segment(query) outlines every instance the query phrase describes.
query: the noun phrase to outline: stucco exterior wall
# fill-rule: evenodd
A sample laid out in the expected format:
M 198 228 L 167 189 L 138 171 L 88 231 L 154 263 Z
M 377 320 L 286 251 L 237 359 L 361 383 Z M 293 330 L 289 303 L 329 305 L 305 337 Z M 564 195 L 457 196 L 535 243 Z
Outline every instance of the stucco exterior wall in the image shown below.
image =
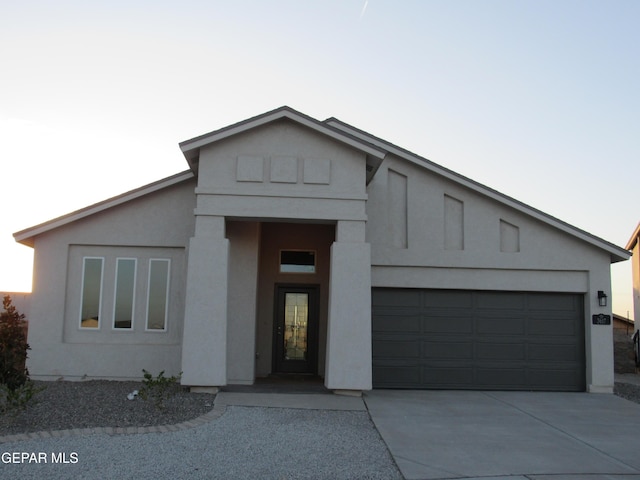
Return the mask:
M 227 335 L 227 379 L 230 384 L 253 384 L 255 376 L 257 295 L 258 287 L 258 265 L 260 245 L 260 224 L 256 222 L 227 222 L 226 230 L 230 245 L 229 262 L 229 283 L 227 313 L 228 324 Z
M 610 259 L 608 254 L 528 216 L 400 159 L 392 157 L 387 158 L 368 187 L 367 217 L 367 239 L 372 249 L 372 285 L 379 287 L 398 287 L 522 291 L 549 291 L 579 293 L 585 294 L 585 315 L 588 388 L 593 391 L 610 391 L 613 385 L 612 326 L 591 326 L 591 315 L 599 313 L 611 314 L 611 307 L 600 308 L 597 303 L 597 290 L 610 291 Z M 406 230 L 405 238 L 398 240 L 397 229 Z
M 333 221 L 342 219 L 365 220 L 365 159 L 364 154 L 286 120 L 282 120 L 259 128 L 249 133 L 229 138 L 201 150 L 199 168 L 197 210 L 197 215 L 218 215 L 230 218 L 261 218 L 326 220 Z
M 143 197 L 37 236 L 35 242 L 33 294 L 31 300 L 29 342 L 32 348 L 27 365 L 34 379 L 64 379 L 99 378 L 130 379 L 141 378 L 143 368 L 157 373 L 164 369 L 168 375 L 180 373 L 180 360 L 184 298 L 186 246 L 194 228 L 193 214 L 195 181 L 190 180 Z M 169 313 L 166 332 L 144 331 L 144 292 L 145 276 L 142 270 L 145 258 L 171 258 Z M 138 256 L 136 311 L 131 331 L 113 331 L 110 318 L 113 306 L 114 273 L 112 268 L 117 256 L 129 257 Z M 104 257 L 103 293 L 100 328 L 80 330 L 79 322 L 79 293 L 81 289 L 82 259 L 84 255 Z

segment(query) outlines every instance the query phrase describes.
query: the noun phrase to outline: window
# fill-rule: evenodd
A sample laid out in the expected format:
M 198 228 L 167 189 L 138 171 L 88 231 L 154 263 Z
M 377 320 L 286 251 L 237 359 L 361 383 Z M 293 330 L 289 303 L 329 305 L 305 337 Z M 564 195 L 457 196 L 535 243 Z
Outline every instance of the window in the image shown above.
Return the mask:
M 280 273 L 315 273 L 315 251 L 282 250 L 280 253 Z
M 172 262 L 180 259 L 177 250 L 150 248 L 122 247 L 72 246 L 74 267 L 73 275 L 77 284 L 76 288 L 70 290 L 70 300 L 74 305 L 70 311 L 69 326 L 73 325 L 71 336 L 78 334 L 73 341 L 84 341 L 96 335 L 111 335 L 116 334 L 114 338 L 132 335 L 136 337 L 145 332 L 158 333 L 177 334 L 168 330 L 171 312 L 169 302 L 171 285 L 170 284 Z
M 162 331 L 166 330 L 166 323 L 169 285 L 170 260 L 166 259 L 151 259 L 149 263 L 148 291 L 147 306 L 147 318 L 146 329 L 151 330 Z
M 99 315 L 100 317 L 103 268 L 103 258 L 88 257 L 84 257 L 83 260 L 82 286 L 80 316 L 80 328 L 90 328 L 99 329 Z
M 118 329 L 132 329 L 133 323 L 136 271 L 137 259 L 127 258 L 118 258 L 116 263 L 114 311 L 113 328 Z

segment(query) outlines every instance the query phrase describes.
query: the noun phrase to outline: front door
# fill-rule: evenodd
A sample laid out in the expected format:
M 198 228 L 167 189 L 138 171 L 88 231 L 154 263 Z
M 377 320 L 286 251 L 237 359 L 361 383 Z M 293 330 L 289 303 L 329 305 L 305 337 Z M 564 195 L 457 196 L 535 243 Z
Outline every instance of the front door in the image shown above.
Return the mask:
M 318 319 L 319 315 L 318 286 L 296 285 L 276 285 L 276 304 L 274 323 L 274 362 L 273 369 L 274 373 L 317 373 L 318 329 Z

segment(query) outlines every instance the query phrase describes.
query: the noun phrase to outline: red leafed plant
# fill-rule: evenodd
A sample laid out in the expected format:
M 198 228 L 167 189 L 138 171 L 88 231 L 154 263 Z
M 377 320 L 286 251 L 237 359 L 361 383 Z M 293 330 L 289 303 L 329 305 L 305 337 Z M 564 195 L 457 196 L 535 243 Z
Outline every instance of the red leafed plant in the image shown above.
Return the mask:
M 27 352 L 30 348 L 27 342 L 27 333 L 25 315 L 18 312 L 11 300 L 10 296 L 6 295 L 3 299 L 4 312 L 0 312 L 0 384 L 6 386 L 9 390 L 13 391 L 21 387 L 27 382 L 29 375 L 26 365 Z

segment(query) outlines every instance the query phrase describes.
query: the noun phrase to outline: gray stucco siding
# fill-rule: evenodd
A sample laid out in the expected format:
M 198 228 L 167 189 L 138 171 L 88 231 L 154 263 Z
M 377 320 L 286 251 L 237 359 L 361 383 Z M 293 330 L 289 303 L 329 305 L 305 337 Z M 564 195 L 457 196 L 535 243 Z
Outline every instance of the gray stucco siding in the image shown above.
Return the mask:
M 31 300 L 29 341 L 31 348 L 28 364 L 32 377 L 45 379 L 94 377 L 105 378 L 141 378 L 142 369 L 165 370 L 169 373 L 180 373 L 182 323 L 184 311 L 184 294 L 186 247 L 194 229 L 193 210 L 195 203 L 193 192 L 195 181 L 186 181 L 49 231 L 37 236 L 35 242 L 33 294 Z M 171 260 L 169 311 L 166 332 L 144 331 L 146 269 L 150 258 L 167 258 Z M 79 325 L 79 297 L 81 289 L 82 261 L 84 255 L 105 258 L 105 275 L 103 279 L 103 319 L 97 331 L 80 330 Z M 112 328 L 113 293 L 115 277 L 114 266 L 117 257 L 137 258 L 136 316 L 133 330 L 117 331 Z

